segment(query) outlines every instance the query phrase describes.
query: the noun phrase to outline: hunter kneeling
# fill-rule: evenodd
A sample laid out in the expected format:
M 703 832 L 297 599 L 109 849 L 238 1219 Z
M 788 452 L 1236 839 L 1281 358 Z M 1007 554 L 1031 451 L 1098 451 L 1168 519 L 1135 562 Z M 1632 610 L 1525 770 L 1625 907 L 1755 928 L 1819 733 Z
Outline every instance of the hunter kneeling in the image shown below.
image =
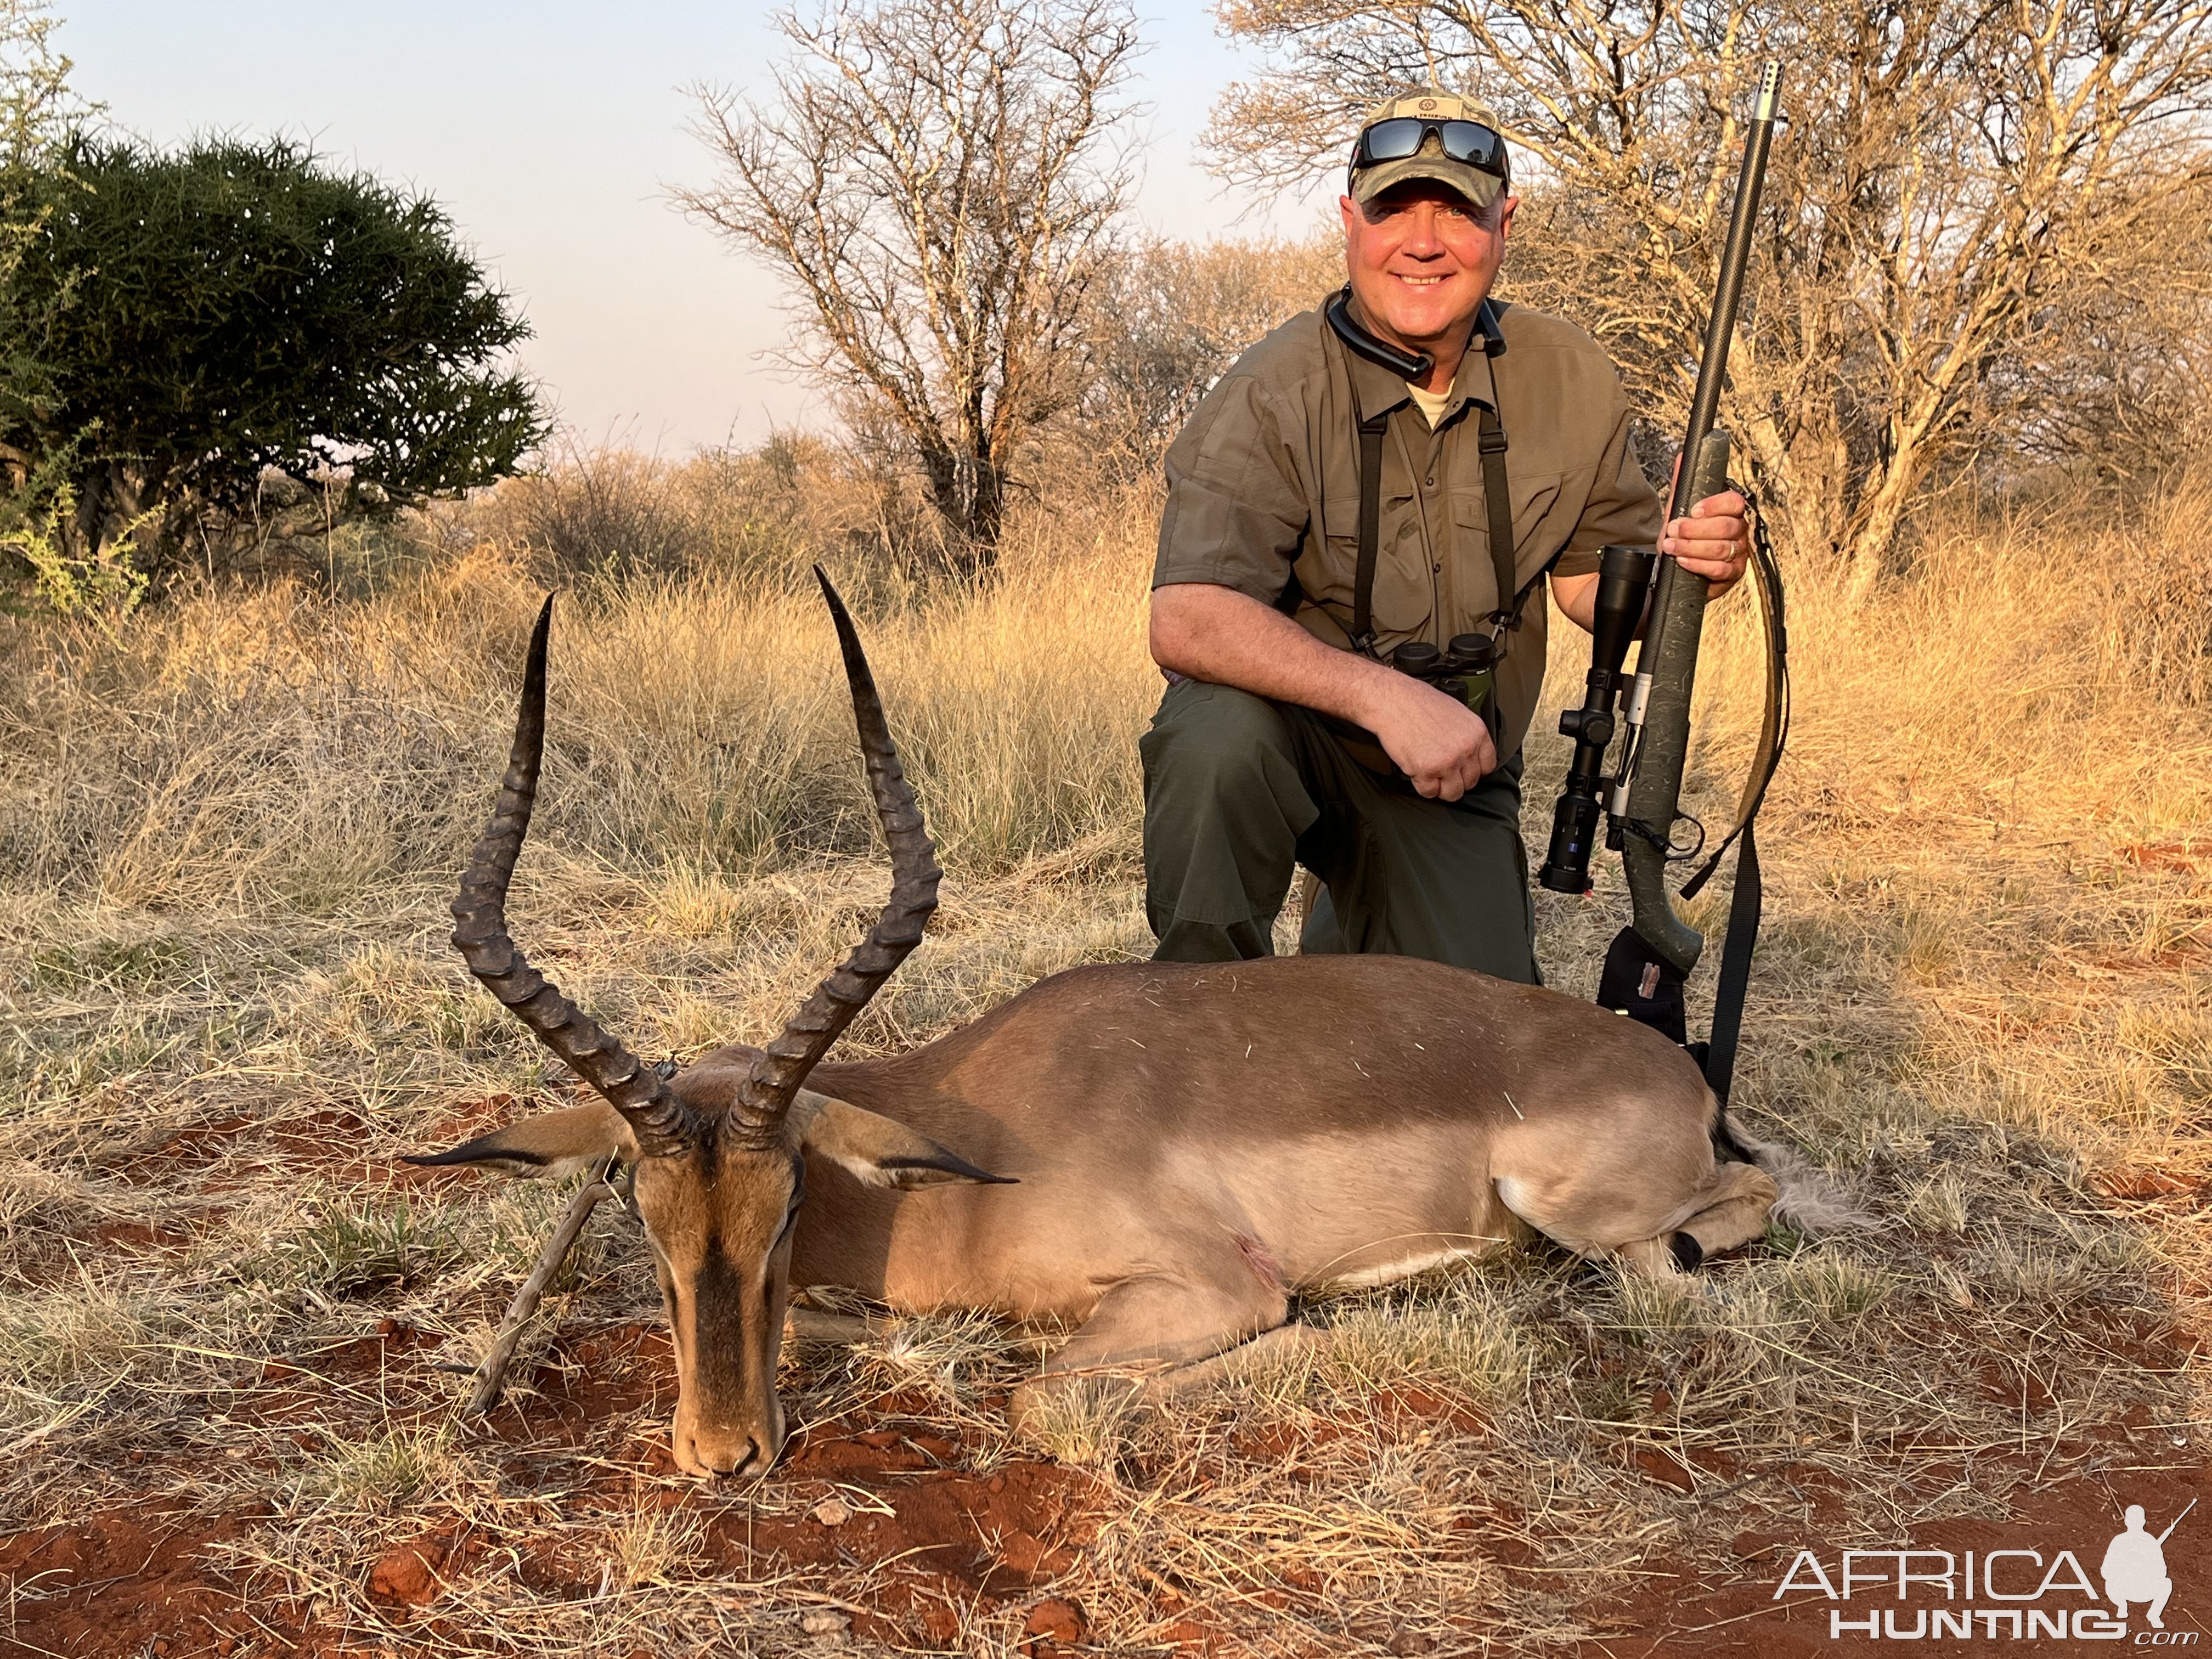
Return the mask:
M 1160 960 L 1197 962 L 1264 956 L 1297 865 L 1326 884 L 1304 923 L 1302 950 L 1423 957 L 1529 984 L 1539 981 L 1520 814 L 1522 746 L 1544 678 L 1547 577 L 1561 611 L 1588 629 L 1603 545 L 1654 544 L 1721 592 L 1742 579 L 1751 551 L 1742 496 L 1714 495 L 1662 531 L 1662 506 L 1630 453 L 1628 406 L 1614 366 L 1590 337 L 1560 319 L 1490 300 L 1516 206 L 1504 142 L 1458 98 L 1432 90 L 1389 100 L 1370 112 L 1354 144 L 1341 204 L 1349 285 L 1326 305 L 1290 320 L 1247 351 L 1215 386 L 1172 447 L 1152 605 L 1151 649 L 1170 684 L 1143 742 L 1148 908 Z

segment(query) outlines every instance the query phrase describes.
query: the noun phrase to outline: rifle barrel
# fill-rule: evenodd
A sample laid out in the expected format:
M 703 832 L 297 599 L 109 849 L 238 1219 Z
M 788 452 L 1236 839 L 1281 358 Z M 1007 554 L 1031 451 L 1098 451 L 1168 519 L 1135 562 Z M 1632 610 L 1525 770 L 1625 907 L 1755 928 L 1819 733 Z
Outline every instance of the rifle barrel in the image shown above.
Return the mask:
M 1762 71 L 1722 258 L 1713 307 L 1710 314 L 1681 453 L 1685 460 L 1675 478 L 1668 519 L 1682 517 L 1695 502 L 1690 496 L 1690 468 L 1716 418 L 1737 316 L 1778 105 L 1782 64 L 1770 60 Z
M 1644 724 L 1626 800 L 1627 833 L 1622 840 L 1624 872 L 1633 903 L 1633 928 L 1659 956 L 1686 976 L 1702 956 L 1705 939 L 1674 914 L 1665 887 L 1665 869 L 1689 743 L 1689 713 L 1706 594 L 1705 580 L 1682 574 L 1674 559 L 1658 560 L 1645 638 L 1638 653 L 1634 702 L 1643 705 Z M 1683 444 L 1670 496 L 1668 521 L 1686 516 L 1697 501 L 1725 487 L 1725 438 L 1709 447 L 1737 317 L 1778 104 L 1781 64 L 1767 63 L 1759 79 Z M 1716 461 L 1724 476 L 1711 477 Z
M 2166 1529 L 2159 1534 L 2156 1541 L 2161 1546 L 2186 1516 L 2196 1505 L 2197 1499 L 2192 1498 L 2185 1509 Z

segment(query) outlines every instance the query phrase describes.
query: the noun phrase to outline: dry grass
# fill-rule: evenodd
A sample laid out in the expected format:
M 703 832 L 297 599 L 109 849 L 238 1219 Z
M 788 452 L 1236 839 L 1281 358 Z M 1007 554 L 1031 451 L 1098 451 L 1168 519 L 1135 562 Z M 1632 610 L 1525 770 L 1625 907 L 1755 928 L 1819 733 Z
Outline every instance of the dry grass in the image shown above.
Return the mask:
M 1205 1629 L 1241 1653 L 1528 1650 L 1601 1631 L 1650 1575 L 1742 1570 L 1728 1543 L 1747 1529 L 1881 1542 L 1942 1516 L 2001 1516 L 2026 1492 L 2113 1461 L 2201 1462 L 2202 1380 L 2186 1358 L 2210 1269 L 2197 1209 L 2212 1181 L 2212 1010 L 2203 975 L 2212 854 L 2200 485 L 2180 483 L 2107 531 L 2104 507 L 1931 531 L 1912 577 L 1863 616 L 1808 572 L 1796 578 L 1799 726 L 1767 819 L 1769 907 L 1737 1102 L 1753 1130 L 1796 1143 L 1885 1218 L 1880 1231 L 1816 1243 L 1781 1234 L 1673 1293 L 1532 1252 L 1312 1310 L 1338 1337 L 1176 1415 L 1073 1416 L 1052 1435 L 1058 1469 L 1007 1437 L 1000 1402 L 1036 1345 L 979 1319 L 897 1321 L 859 1348 L 794 1351 L 785 1384 L 803 1419 L 920 1437 L 980 1492 L 993 1478 L 1065 1504 L 1065 1547 L 1020 1573 L 1085 1605 L 1103 1640 L 1158 1651 Z M 292 585 L 184 596 L 118 633 L 0 621 L 0 1417 L 11 1440 L 0 1511 L 16 1530 L 164 1504 L 196 1516 L 264 1618 L 391 1648 L 538 1653 L 798 1650 L 854 1608 L 889 1612 L 860 1636 L 1003 1652 L 1039 1589 L 918 1571 L 860 1547 L 823 1566 L 793 1565 L 813 1505 L 838 1495 L 856 1540 L 921 1488 L 800 1459 L 757 1490 L 714 1493 L 666 1478 L 652 1455 L 670 1403 L 650 1274 L 634 1233 L 603 1212 L 517 1369 L 534 1387 L 489 1431 L 450 1413 L 561 1194 L 394 1176 L 395 1158 L 566 1086 L 446 951 L 441 907 L 502 752 L 531 585 L 489 544 L 464 556 L 364 570 L 337 602 Z M 679 582 L 586 583 L 559 615 L 548 803 L 518 889 L 517 929 L 562 979 L 650 1052 L 687 1053 L 769 1030 L 855 933 L 880 890 L 823 618 L 800 589 L 706 569 Z M 1139 630 L 1148 511 L 1123 499 L 1033 519 L 994 589 L 879 600 L 863 624 L 951 878 L 939 927 L 847 1042 L 876 1050 L 921 1041 L 1061 966 L 1144 952 L 1133 742 L 1155 694 Z M 1749 607 L 1720 611 L 1705 677 L 1705 804 L 1717 815 L 1748 750 Z M 1558 985 L 1587 994 L 1620 906 L 1539 896 L 1542 955 Z M 424 1536 L 453 1543 L 435 1626 L 370 1588 L 372 1565 Z M 1532 755 L 1529 828 L 1540 831 L 1563 757 L 1551 739 Z M 38 1580 L 14 1587 L 9 1618 L 34 1620 Z

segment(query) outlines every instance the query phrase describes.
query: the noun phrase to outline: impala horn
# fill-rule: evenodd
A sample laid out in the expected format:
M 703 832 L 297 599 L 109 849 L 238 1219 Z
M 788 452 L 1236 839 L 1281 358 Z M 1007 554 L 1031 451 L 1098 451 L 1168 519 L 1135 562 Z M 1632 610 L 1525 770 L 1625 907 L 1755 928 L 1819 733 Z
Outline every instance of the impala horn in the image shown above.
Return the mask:
M 510 757 L 494 813 L 469 859 L 452 912 L 457 923 L 451 939 L 476 977 L 544 1044 L 629 1120 L 647 1156 L 679 1153 L 696 1136 L 696 1127 L 684 1103 L 654 1067 L 646 1066 L 531 966 L 507 933 L 504 902 L 532 817 L 543 755 L 548 637 L 554 598 L 547 596 L 532 635 Z
M 808 1074 L 890 975 L 921 940 L 926 921 L 937 905 L 937 889 L 942 875 L 910 786 L 906 782 L 873 678 L 849 614 L 828 576 L 817 564 L 813 570 L 832 615 L 841 646 L 871 793 L 889 847 L 893 874 L 890 896 L 867 935 L 841 967 L 825 979 L 755 1062 L 740 1087 L 727 1121 L 740 1143 L 757 1146 L 775 1145 L 793 1098 Z

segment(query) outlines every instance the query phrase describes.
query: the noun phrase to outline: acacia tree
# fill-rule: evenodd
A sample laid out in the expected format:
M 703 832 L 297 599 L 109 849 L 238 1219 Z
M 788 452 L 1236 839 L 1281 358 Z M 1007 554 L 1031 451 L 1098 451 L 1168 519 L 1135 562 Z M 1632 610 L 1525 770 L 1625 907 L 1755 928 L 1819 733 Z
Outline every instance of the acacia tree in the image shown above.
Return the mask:
M 1340 155 L 1358 108 L 1393 88 L 1438 76 L 1478 89 L 1516 148 L 1534 201 L 1511 270 L 1522 290 L 1595 328 L 1656 413 L 1675 420 L 1687 397 L 1753 82 L 1764 57 L 1784 58 L 1790 130 L 1776 150 L 1750 309 L 1733 352 L 1730 419 L 1756 474 L 1785 507 L 1798 544 L 1851 561 L 1862 592 L 1880 575 L 1916 492 L 2011 433 L 1991 422 L 1993 395 L 2028 357 L 2112 362 L 2064 343 L 2090 297 L 2111 295 L 2115 267 L 2203 280 L 2196 253 L 2157 234 L 2212 181 L 2200 118 L 2212 101 L 2211 0 L 1224 0 L 1223 22 L 1271 54 L 1271 72 L 1238 91 L 1216 125 L 1214 142 L 1248 177 L 1277 179 Z
M 712 187 L 676 192 L 688 210 L 773 265 L 794 293 L 799 326 L 785 360 L 858 404 L 866 423 L 893 432 L 919 466 L 932 501 L 974 570 L 991 562 L 1023 441 L 1075 394 L 1056 362 L 1073 343 L 1132 177 L 1113 137 L 1128 112 L 1119 96 L 1139 43 L 1126 0 L 831 0 L 820 11 L 778 18 L 793 54 L 775 70 L 773 107 L 701 87 L 699 133 L 721 163 Z
M 83 186 L 66 168 L 64 154 L 71 127 L 98 114 L 100 106 L 79 100 L 67 84 L 72 64 L 52 43 L 58 21 L 46 0 L 0 0 L 0 434 L 18 437 L 33 423 L 53 424 L 58 374 L 51 356 L 52 336 L 70 287 L 21 281 L 27 261 L 34 258 L 57 207 Z M 58 544 L 73 498 L 69 467 L 95 433 L 82 428 L 28 449 L 0 435 L 0 545 L 27 562 L 46 596 L 63 610 L 128 608 L 145 585 L 130 562 L 72 560 Z
M 54 170 L 70 118 L 86 112 L 73 101 L 66 84 L 71 62 L 54 49 L 51 37 L 56 22 L 44 0 L 0 0 L 0 411 L 28 408 L 42 401 L 50 378 L 39 353 L 48 318 L 27 307 L 13 278 L 41 234 L 54 202 Z M 0 459 L 11 468 L 20 488 L 26 458 L 0 449 Z

